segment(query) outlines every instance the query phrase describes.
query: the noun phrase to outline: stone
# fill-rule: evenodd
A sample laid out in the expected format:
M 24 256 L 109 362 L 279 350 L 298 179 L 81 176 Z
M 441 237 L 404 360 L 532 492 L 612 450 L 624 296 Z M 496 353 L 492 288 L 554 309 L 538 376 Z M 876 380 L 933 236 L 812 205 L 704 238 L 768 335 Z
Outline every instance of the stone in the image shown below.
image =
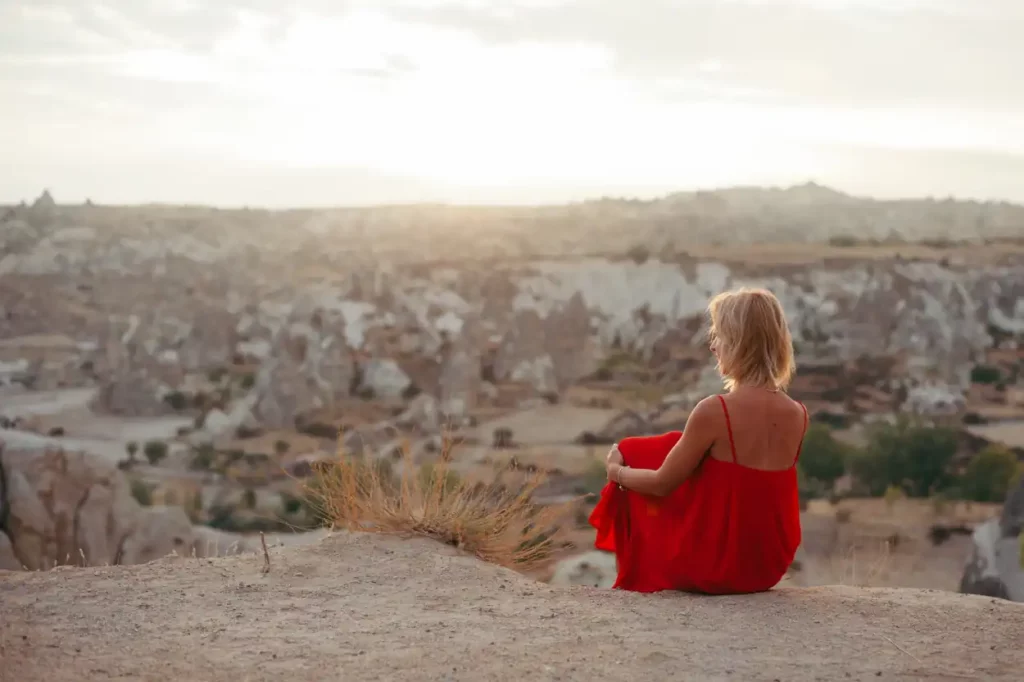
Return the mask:
M 360 384 L 360 389 L 370 391 L 376 398 L 399 398 L 411 385 L 411 379 L 398 365 L 393 359 L 375 359 L 367 362 L 362 366 L 362 372 Z
M 125 539 L 117 563 L 126 564 L 137 564 L 146 563 L 169 555 L 173 553 L 184 558 L 192 554 L 195 539 L 190 521 L 181 507 L 146 507 L 141 509 L 136 526 Z
M 440 429 L 442 425 L 442 415 L 439 403 L 434 397 L 427 394 L 419 394 L 411 400 L 405 411 L 393 420 L 396 428 L 404 430 L 415 429 L 422 432 L 433 433 Z
M 1000 521 L 1000 526 L 1002 534 L 1007 537 L 1021 535 L 1024 531 L 1024 477 L 1020 477 L 1016 486 L 1009 491 L 1003 506 Z
M 556 564 L 550 584 L 561 587 L 574 586 L 586 586 L 605 589 L 611 588 L 617 577 L 616 559 L 614 554 L 597 550 L 593 550 L 588 552 L 561 560 Z
M 976 527 L 971 537 L 972 545 L 970 554 L 965 566 L 959 589 L 961 593 L 980 594 L 1024 603 L 1024 559 L 1021 555 L 1022 518 L 1024 514 L 1024 478 L 1009 493 L 1000 518 L 988 520 Z

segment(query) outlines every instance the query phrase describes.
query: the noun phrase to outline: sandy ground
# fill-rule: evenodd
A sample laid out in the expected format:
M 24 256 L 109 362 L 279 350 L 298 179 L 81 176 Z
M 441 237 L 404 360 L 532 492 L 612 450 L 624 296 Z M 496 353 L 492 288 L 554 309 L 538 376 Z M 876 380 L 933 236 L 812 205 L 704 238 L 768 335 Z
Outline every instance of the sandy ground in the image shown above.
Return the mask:
M 338 535 L 308 547 L 271 550 L 271 572 L 262 574 L 263 558 L 253 555 L 207 560 L 168 558 L 145 566 L 63 569 L 42 573 L 0 573 L 0 677 L 4 682 L 126 680 L 202 682 L 208 680 L 587 680 L 692 679 L 790 680 L 833 679 L 1020 679 L 1024 658 L 1019 646 L 1024 627 L 1024 606 L 989 598 L 934 591 L 851 588 L 782 588 L 754 596 L 704 597 L 672 593 L 649 596 L 585 588 L 553 588 L 424 540 Z

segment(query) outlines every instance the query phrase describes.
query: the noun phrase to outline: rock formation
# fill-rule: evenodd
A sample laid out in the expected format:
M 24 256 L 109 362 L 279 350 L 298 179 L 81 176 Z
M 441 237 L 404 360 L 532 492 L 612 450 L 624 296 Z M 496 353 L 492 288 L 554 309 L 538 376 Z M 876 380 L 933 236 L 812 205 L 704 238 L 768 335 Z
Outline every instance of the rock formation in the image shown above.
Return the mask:
M 1008 495 L 1000 517 L 988 520 L 976 527 L 972 535 L 972 548 L 960 585 L 960 592 L 1003 598 L 1018 602 L 1024 602 L 1024 558 L 1021 551 L 1021 535 L 1024 528 L 1024 476 Z
M 102 459 L 91 455 L 57 450 L 17 450 L 0 448 L 0 570 L 47 570 L 59 565 L 89 566 L 145 563 L 172 553 L 182 556 L 214 556 L 232 551 L 248 551 L 254 549 L 250 540 L 193 526 L 180 507 L 141 507 L 132 495 L 130 484 L 120 471 Z

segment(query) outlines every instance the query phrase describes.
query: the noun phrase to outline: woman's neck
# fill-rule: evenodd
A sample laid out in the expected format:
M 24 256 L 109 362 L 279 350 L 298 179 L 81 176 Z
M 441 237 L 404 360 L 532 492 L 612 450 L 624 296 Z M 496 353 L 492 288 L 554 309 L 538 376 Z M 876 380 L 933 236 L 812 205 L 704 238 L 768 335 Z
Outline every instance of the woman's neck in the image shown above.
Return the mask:
M 734 393 L 741 391 L 766 391 L 772 393 L 777 393 L 781 392 L 781 388 L 771 384 L 752 384 L 734 383 L 730 392 Z

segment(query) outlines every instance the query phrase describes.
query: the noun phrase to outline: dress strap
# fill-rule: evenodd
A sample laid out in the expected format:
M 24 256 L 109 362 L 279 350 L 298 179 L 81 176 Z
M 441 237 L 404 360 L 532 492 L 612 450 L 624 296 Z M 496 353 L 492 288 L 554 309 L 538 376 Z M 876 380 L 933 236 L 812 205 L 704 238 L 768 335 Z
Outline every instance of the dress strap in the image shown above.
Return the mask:
M 801 453 L 804 440 L 807 431 L 809 419 L 807 408 L 802 402 L 797 401 L 803 410 L 804 416 L 803 432 L 793 462 L 794 466 L 797 462 Z
M 733 463 L 738 463 L 736 453 L 734 440 L 729 413 L 723 396 L 717 395 L 718 398 L 722 406 L 725 418 L 730 445 L 732 459 Z

